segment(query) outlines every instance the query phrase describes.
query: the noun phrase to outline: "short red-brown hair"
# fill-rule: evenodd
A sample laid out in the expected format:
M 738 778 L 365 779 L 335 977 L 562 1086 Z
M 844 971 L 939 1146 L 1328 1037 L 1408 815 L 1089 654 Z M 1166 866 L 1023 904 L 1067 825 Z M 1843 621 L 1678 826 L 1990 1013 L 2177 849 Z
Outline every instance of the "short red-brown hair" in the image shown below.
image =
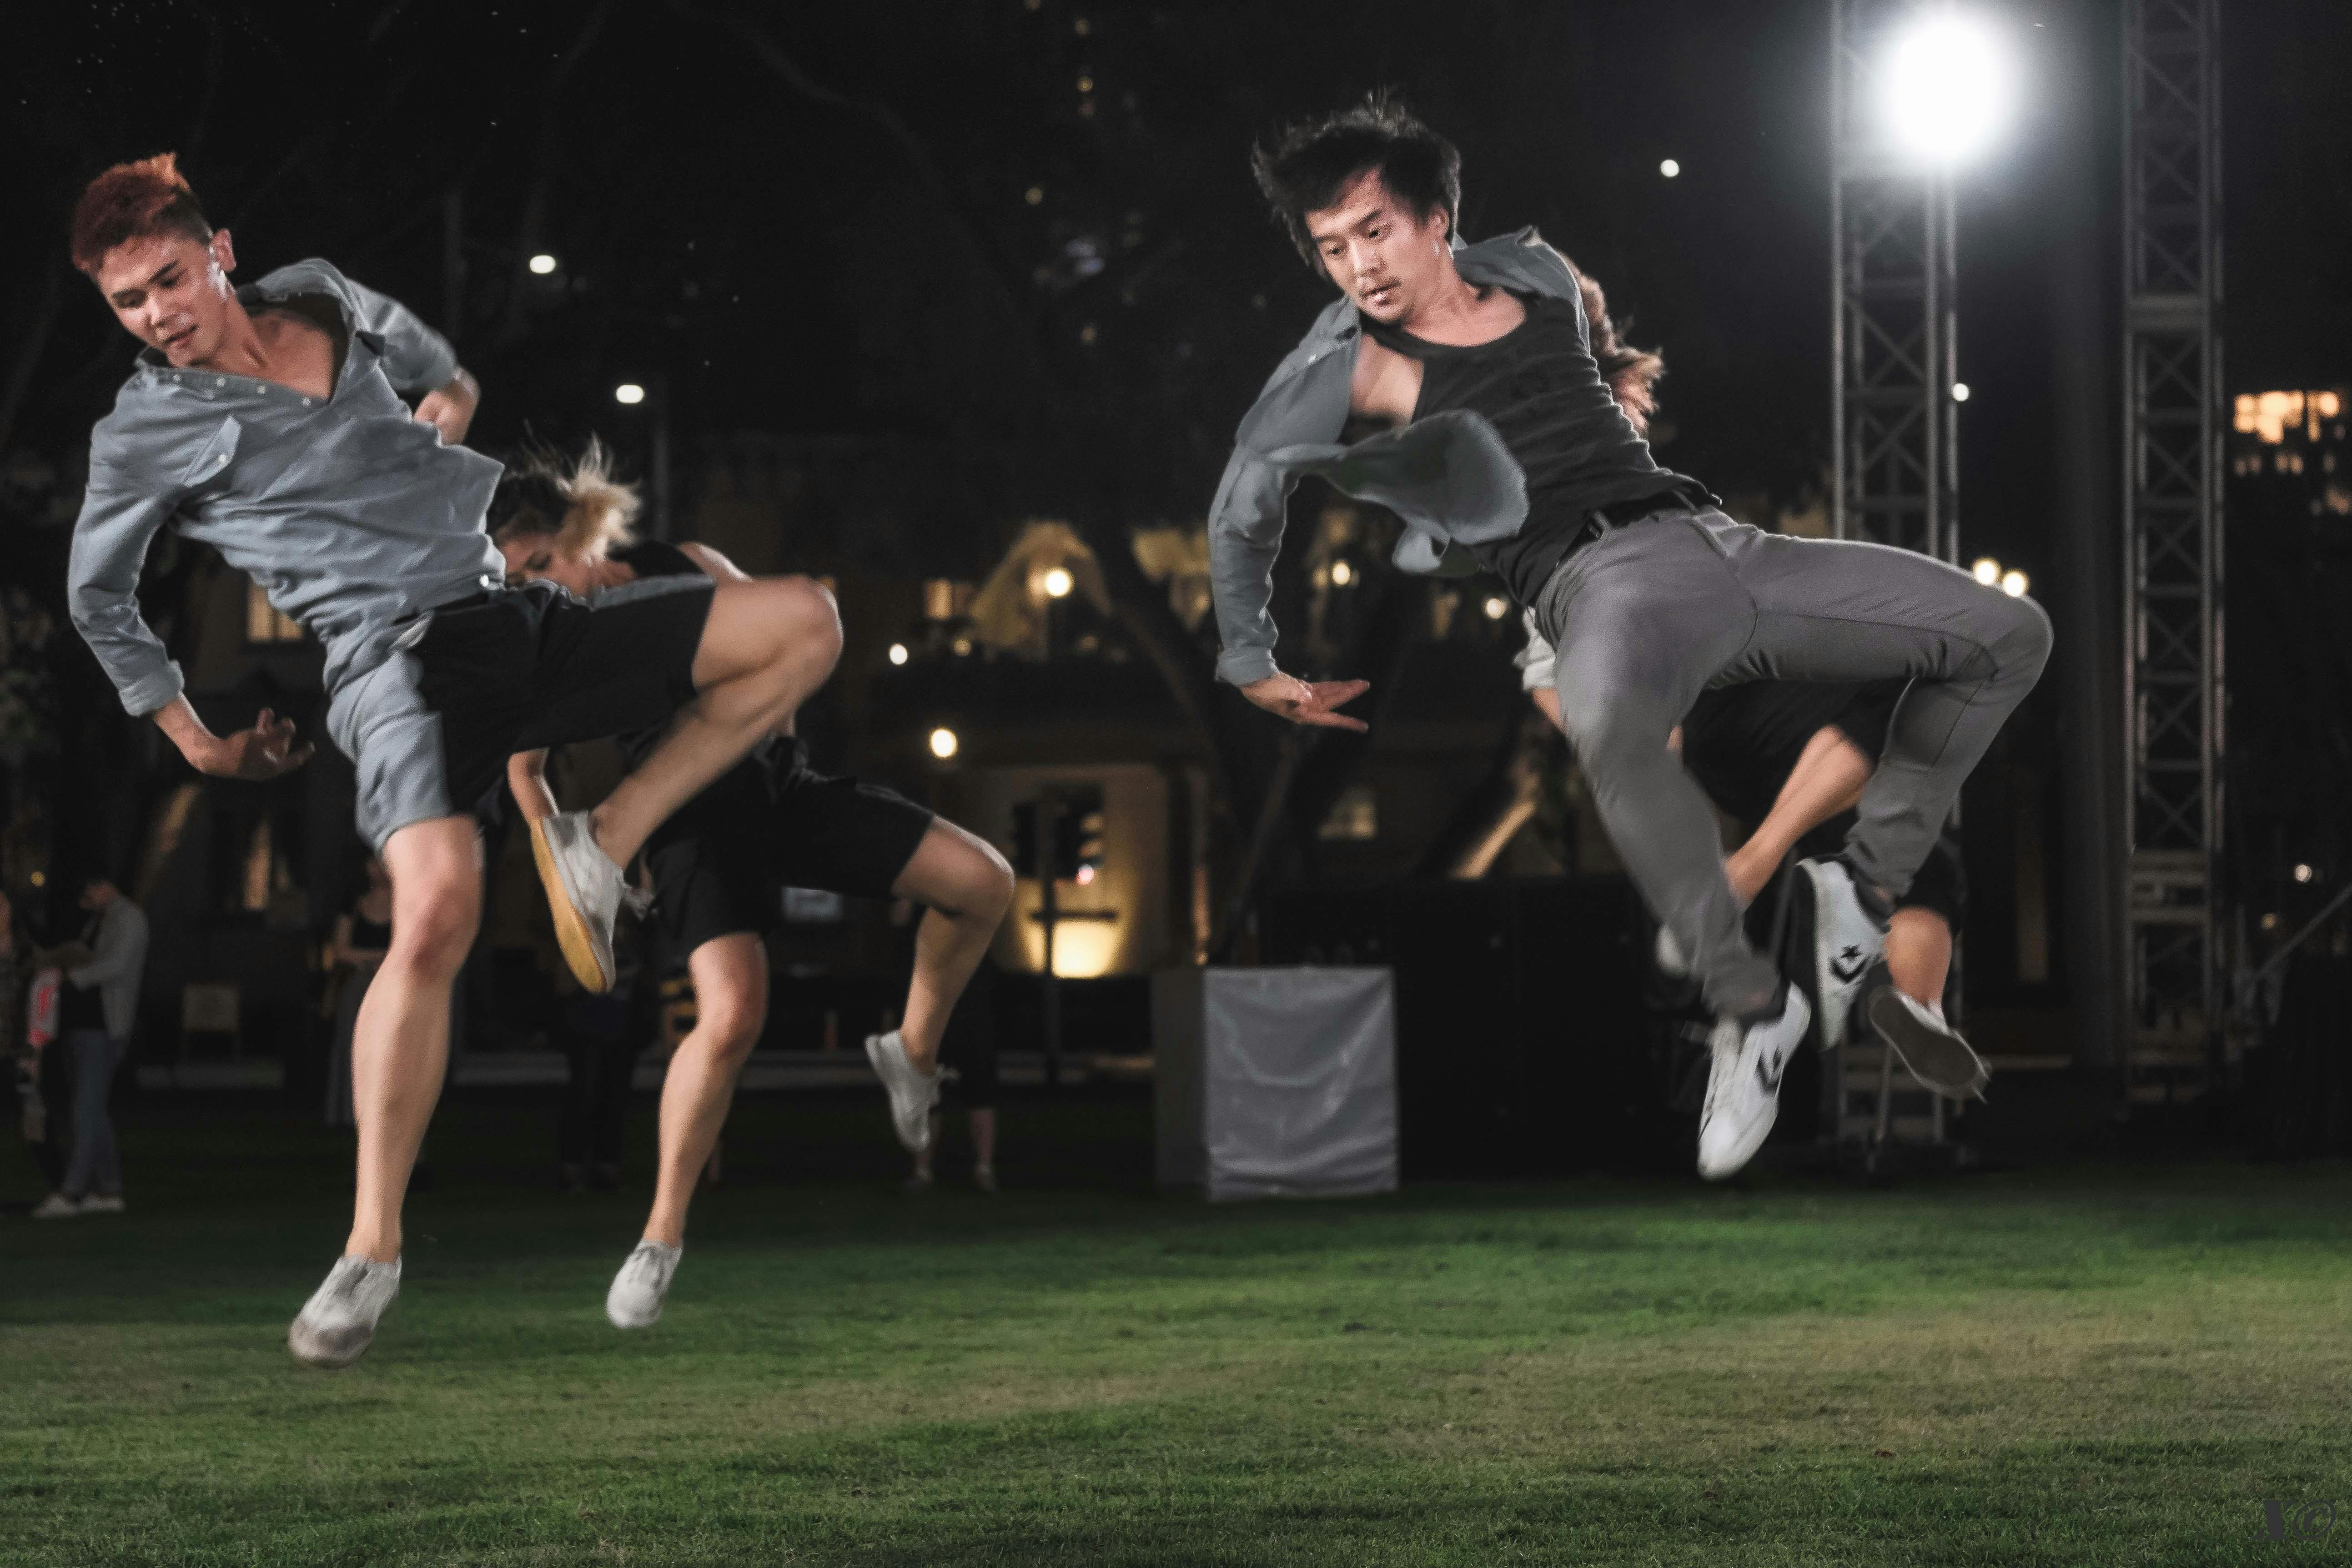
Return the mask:
M 77 203 L 71 224 L 71 258 L 76 268 L 94 277 L 109 250 L 131 239 L 177 231 L 205 243 L 213 232 L 186 178 L 177 170 L 175 154 L 167 151 L 149 158 L 113 165 L 92 180 Z

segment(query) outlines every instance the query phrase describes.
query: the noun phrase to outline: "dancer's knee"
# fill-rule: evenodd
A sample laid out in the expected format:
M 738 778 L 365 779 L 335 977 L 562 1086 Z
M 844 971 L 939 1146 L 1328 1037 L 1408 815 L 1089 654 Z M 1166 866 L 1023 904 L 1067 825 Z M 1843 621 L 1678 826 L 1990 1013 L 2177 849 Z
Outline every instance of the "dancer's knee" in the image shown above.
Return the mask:
M 893 890 L 898 896 L 913 900 L 953 921 L 977 920 L 993 927 L 1010 909 L 1014 893 L 1014 871 L 994 846 L 942 819 L 935 819 Z
M 698 990 L 696 1033 L 707 1040 L 709 1050 L 721 1066 L 733 1066 L 751 1055 L 765 1026 L 764 1003 L 738 987 L 718 987 L 707 994 Z
M 805 575 L 792 575 L 773 580 L 765 585 L 772 590 L 774 625 L 780 650 L 802 660 L 820 661 L 828 673 L 837 661 L 844 638 L 835 596 L 821 583 Z
M 2038 679 L 2052 651 L 2055 634 L 2047 615 L 2034 600 L 2021 596 L 2001 600 L 2007 612 L 2004 626 L 1993 644 L 1996 659 L 2003 674 L 2012 674 L 2029 682 Z
M 764 943 L 747 934 L 718 938 L 696 950 L 689 961 L 697 1007 L 695 1033 L 723 1066 L 731 1066 L 751 1053 L 765 1026 L 767 1004 L 767 957 Z
M 478 928 L 479 900 L 473 888 L 443 884 L 398 911 L 387 961 L 399 963 L 426 978 L 444 979 L 456 975 L 470 951 Z

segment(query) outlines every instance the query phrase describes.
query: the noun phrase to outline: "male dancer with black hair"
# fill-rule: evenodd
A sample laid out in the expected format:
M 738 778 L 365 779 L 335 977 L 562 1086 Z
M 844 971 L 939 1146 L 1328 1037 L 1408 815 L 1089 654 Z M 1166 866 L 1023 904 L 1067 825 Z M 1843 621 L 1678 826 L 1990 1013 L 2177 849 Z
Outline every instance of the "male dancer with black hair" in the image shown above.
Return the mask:
M 1816 926 L 1833 905 L 1820 886 L 1824 868 L 1853 824 L 1852 812 L 1875 767 L 1905 683 L 1822 683 L 1763 680 L 1707 689 L 1668 740 L 1713 803 L 1753 830 L 1726 858 L 1727 879 L 1743 909 L 1750 905 L 1792 852 L 1808 846 L 1814 856 L 1801 866 L 1813 883 Z M 1942 1002 L 1965 900 L 1965 874 L 1957 840 L 1946 831 L 1892 912 L 1885 937 L 1885 984 L 1864 981 L 1863 1012 L 1923 1084 L 1956 1099 L 1981 1094 L 1985 1064 L 1943 1018 Z M 1646 437 L 1664 358 L 1622 341 L 1599 282 L 1580 271 L 1580 295 L 1596 362 L 1634 434 Z M 1863 953 L 1828 947 L 1816 932 L 1813 981 L 1823 1048 L 1836 1046 L 1846 1028 L 1850 971 L 1872 972 Z M 1525 690 L 1556 729 L 1561 725 L 1554 653 L 1528 610 L 1522 612 L 1528 641 L 1517 659 Z M 1688 978 L 1689 967 L 1670 929 L 1659 927 L 1658 967 L 1672 978 Z
M 1436 572 L 1450 555 L 1496 573 L 1559 651 L 1562 715 L 1606 826 L 1645 900 L 1688 955 L 1717 1026 L 1697 1167 L 1709 1179 L 1731 1175 L 1759 1148 L 1774 1120 L 1782 1069 L 1810 1025 L 1811 1007 L 1746 941 L 1705 795 L 1666 748 L 1667 736 L 1706 688 L 1760 679 L 1910 682 L 1843 852 L 1813 873 L 1823 896 L 1822 945 L 1875 958 L 1889 913 L 1932 848 L 1961 784 L 2046 660 L 2051 631 L 2040 610 L 1913 552 L 1769 535 L 1728 519 L 1696 481 L 1658 468 L 1597 367 L 1573 270 L 1531 231 L 1464 247 L 1452 231 L 1459 205 L 1459 152 L 1402 109 L 1380 100 L 1290 129 L 1254 157 L 1259 184 L 1301 252 L 1341 293 L 1278 369 L 1244 420 L 1210 516 L 1212 576 L 1223 648 L 1217 673 L 1255 704 L 1301 723 L 1363 727 L 1336 710 L 1367 689 L 1361 680 L 1307 683 L 1277 668 L 1269 600 L 1289 488 L 1308 473 L 1395 511 L 1405 526 L 1396 560 L 1406 571 Z M 1351 416 L 1392 426 L 1349 447 L 1340 441 Z
M 866 1040 L 866 1053 L 889 1094 L 894 1131 L 919 1159 L 929 1151 L 939 1085 L 939 1051 L 950 1015 L 1012 903 L 1013 873 L 993 847 L 887 789 L 811 770 L 789 723 L 656 829 L 645 847 L 653 921 L 665 963 L 683 961 L 694 981 L 698 1021 L 671 1059 L 662 1092 L 656 1193 L 642 1237 L 610 1285 L 605 1310 L 616 1328 L 647 1328 L 658 1319 L 682 1254 L 688 1204 L 721 1132 L 740 1070 L 765 1026 L 769 988 L 765 934 L 779 922 L 783 888 L 806 887 L 871 899 L 905 899 L 924 905 L 902 1023 Z M 489 530 L 512 575 L 552 582 L 594 604 L 603 595 L 678 577 L 748 580 L 725 556 L 703 544 L 635 539 L 635 490 L 611 478 L 594 443 L 569 468 L 537 461 L 506 476 L 489 507 Z M 508 779 L 525 817 L 535 828 L 557 812 L 544 775 L 544 750 L 512 757 Z M 657 728 L 620 738 L 632 767 L 660 742 Z
M 402 1199 L 446 1064 L 450 984 L 476 934 L 483 875 L 474 810 L 493 795 L 511 752 L 671 721 L 667 739 L 594 811 L 554 818 L 535 839 L 568 960 L 591 991 L 611 984 L 610 935 L 626 863 L 659 823 L 750 751 L 830 675 L 840 634 L 831 595 L 805 578 L 745 583 L 670 579 L 583 605 L 549 585 L 509 591 L 482 521 L 500 466 L 459 446 L 479 394 L 446 342 L 401 306 L 315 259 L 285 267 L 240 289 L 229 233 L 212 229 L 170 154 L 106 170 L 84 192 L 72 220 L 72 258 L 143 348 L 112 412 L 93 429 L 88 492 L 72 543 L 69 593 L 73 618 L 133 715 L 151 716 L 201 773 L 268 779 L 305 760 L 290 722 L 264 712 L 250 730 L 215 736 L 184 696 L 180 673 L 142 616 L 135 592 L 150 542 L 166 525 L 215 548 L 325 647 L 329 732 L 357 766 L 359 829 L 393 874 L 394 938 L 354 1027 L 352 1074 L 359 1141 L 354 1222 L 341 1257 L 289 1329 L 289 1348 L 311 1365 L 342 1367 L 363 1352 L 399 1285 Z M 401 391 L 423 394 L 413 417 Z

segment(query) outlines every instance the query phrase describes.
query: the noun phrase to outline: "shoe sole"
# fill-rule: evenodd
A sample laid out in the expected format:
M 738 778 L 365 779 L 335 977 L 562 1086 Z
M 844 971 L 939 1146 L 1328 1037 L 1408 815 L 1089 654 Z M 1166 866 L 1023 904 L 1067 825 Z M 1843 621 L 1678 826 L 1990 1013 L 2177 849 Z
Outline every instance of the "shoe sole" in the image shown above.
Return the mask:
M 1958 1101 L 1979 1097 L 1990 1075 L 1981 1058 L 1959 1036 L 1940 1034 L 1921 1025 L 1902 1004 L 1891 987 L 1873 994 L 1867 1007 L 1868 1022 L 1916 1079 L 1935 1093 Z
M 614 980 L 598 959 L 596 947 L 588 925 L 573 903 L 540 820 L 530 823 L 530 835 L 535 863 L 547 896 L 555 931 L 563 957 L 579 985 L 592 994 L 603 994 L 610 991 Z
M 288 1348 L 296 1360 L 306 1365 L 323 1371 L 343 1370 L 357 1362 L 373 1344 L 373 1330 L 354 1347 L 346 1351 L 330 1346 L 323 1341 L 306 1338 L 299 1322 L 289 1330 Z

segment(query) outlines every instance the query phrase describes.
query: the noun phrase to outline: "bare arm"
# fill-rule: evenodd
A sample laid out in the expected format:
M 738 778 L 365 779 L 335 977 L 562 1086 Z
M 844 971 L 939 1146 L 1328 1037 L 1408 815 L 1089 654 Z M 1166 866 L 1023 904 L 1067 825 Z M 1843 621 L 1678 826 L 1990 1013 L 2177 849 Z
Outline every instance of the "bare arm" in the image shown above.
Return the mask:
M 205 726 L 184 695 L 178 695 L 151 716 L 196 771 L 212 775 L 260 781 L 277 777 L 303 764 L 313 752 L 310 743 L 295 742 L 295 723 L 264 709 L 251 729 L 217 737 Z
M 548 752 L 542 749 L 509 756 L 508 773 L 510 789 L 527 823 L 537 823 L 557 814 L 559 808 L 546 778 L 545 768 Z
M 1748 840 L 1727 858 L 1727 875 L 1743 901 L 1752 900 L 1772 876 L 1793 846 L 1817 826 L 1852 806 L 1874 772 L 1874 763 L 1838 728 L 1826 725 L 1814 733 L 1779 793 L 1770 812 Z
M 698 542 L 686 542 L 677 547 L 707 574 L 720 582 L 747 582 L 754 580 L 750 574 L 744 572 L 720 552 Z

